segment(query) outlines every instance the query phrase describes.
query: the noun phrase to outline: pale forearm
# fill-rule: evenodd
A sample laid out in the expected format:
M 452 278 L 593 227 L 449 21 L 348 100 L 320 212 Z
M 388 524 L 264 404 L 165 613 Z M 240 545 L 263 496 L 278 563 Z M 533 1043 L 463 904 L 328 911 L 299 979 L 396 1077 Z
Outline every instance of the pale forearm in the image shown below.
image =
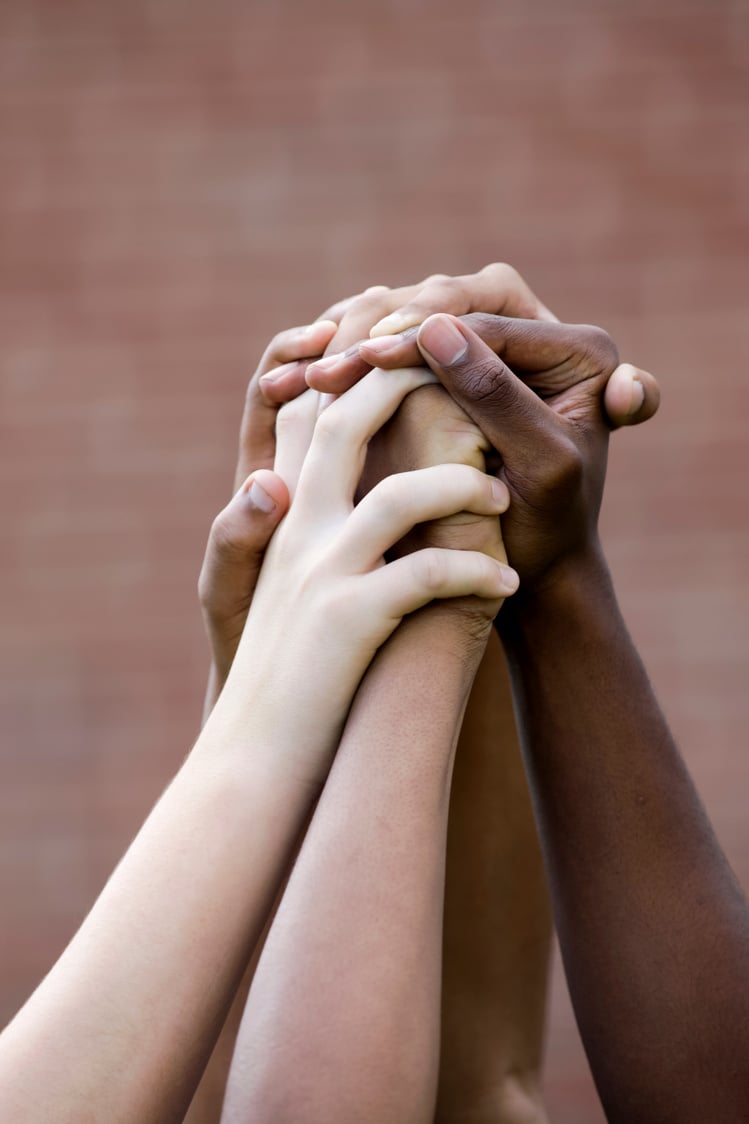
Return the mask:
M 568 978 L 583 1037 L 611 1121 L 730 1121 L 749 1098 L 749 1068 L 741 1042 L 749 1026 L 749 917 L 743 898 L 708 822 L 619 614 L 606 569 L 599 557 L 592 557 L 581 568 L 572 566 L 553 589 L 504 619 L 503 632 L 513 672 L 517 704 Z
M 226 1120 L 318 1121 L 409 1122 L 432 1119 L 439 1049 L 439 1008 L 445 837 L 452 762 L 462 713 L 484 643 L 469 634 L 460 615 L 434 605 L 408 619 L 379 654 L 366 675 L 352 708 L 337 756 L 264 951 L 241 1032 L 227 1100 Z
M 287 784 L 259 754 L 254 760 L 238 729 L 214 731 L 209 724 L 191 755 L 146 822 L 70 946 L 0 1040 L 0 1115 L 7 1119 L 77 1121 L 86 1116 L 131 1124 L 182 1119 L 272 901 L 307 805 L 309 796 L 293 782 Z

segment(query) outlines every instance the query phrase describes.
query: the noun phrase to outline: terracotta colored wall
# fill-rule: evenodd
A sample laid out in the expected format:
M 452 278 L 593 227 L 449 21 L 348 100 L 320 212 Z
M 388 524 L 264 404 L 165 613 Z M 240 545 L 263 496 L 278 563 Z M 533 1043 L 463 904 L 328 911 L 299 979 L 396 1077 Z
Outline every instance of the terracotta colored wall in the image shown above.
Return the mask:
M 205 660 L 194 587 L 208 524 L 226 497 L 243 386 L 260 347 L 279 328 L 312 318 L 330 300 L 368 284 L 473 269 L 492 259 L 510 259 L 563 318 L 600 322 L 614 333 L 625 355 L 660 374 L 665 402 L 656 423 L 615 439 L 604 524 L 626 614 L 723 841 L 745 884 L 749 881 L 747 725 L 749 652 L 746 261 L 749 184 L 747 45 L 749 10 L 743 0 L 460 0 L 178 3 L 174 0 L 6 0 L 0 8 L 0 456 L 2 460 L 0 757 L 0 1016 L 10 1016 L 64 945 L 196 731 Z M 558 973 L 547 1063 L 549 1104 L 555 1124 L 593 1124 L 601 1119 Z

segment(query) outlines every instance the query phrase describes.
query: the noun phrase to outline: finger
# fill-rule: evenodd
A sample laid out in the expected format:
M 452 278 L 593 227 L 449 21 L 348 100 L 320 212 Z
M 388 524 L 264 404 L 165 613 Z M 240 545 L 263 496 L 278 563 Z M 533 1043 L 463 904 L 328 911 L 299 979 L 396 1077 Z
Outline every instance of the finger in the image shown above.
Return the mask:
M 311 325 L 286 330 L 274 337 L 266 349 L 248 385 L 240 430 L 238 460 L 235 476 L 235 489 L 239 488 L 243 480 L 256 468 L 273 468 L 275 452 L 275 425 L 278 405 L 264 395 L 261 380 L 271 369 L 284 364 L 320 355 L 338 327 L 332 322 L 321 321 Z
M 566 325 L 555 321 L 522 319 L 483 313 L 471 313 L 461 319 L 527 383 L 544 398 L 569 389 L 587 378 L 611 375 L 618 362 L 618 353 L 611 337 L 602 329 L 589 325 Z M 375 365 L 387 370 L 420 362 L 416 328 L 410 328 L 400 334 L 384 336 L 362 342 L 342 355 L 311 364 L 307 370 L 307 382 L 322 391 L 341 393 Z
M 367 570 L 391 547 L 408 533 L 416 524 L 453 515 L 464 511 L 486 516 L 499 516 L 509 506 L 509 492 L 503 482 L 467 465 L 459 464 L 444 464 L 390 476 L 381 481 L 359 502 L 347 521 L 340 539 L 340 548 L 347 567 L 354 572 Z
M 332 402 L 318 417 L 307 457 L 301 471 L 297 490 L 301 502 L 303 494 L 311 510 L 327 505 L 334 507 L 340 503 L 349 508 L 364 465 L 367 443 L 393 414 L 409 392 L 416 388 L 436 381 L 434 374 L 426 368 L 420 366 L 386 373 L 376 368 L 344 395 Z
M 320 407 L 320 396 L 317 391 L 307 390 L 304 393 L 279 409 L 277 415 L 275 433 L 276 448 L 274 466 L 275 471 L 285 482 L 291 496 L 295 495 L 303 465 L 311 444 Z
M 616 368 L 605 387 L 604 396 L 604 408 L 612 428 L 639 424 L 647 420 L 655 414 L 660 404 L 660 389 L 657 381 L 650 373 L 626 363 Z
M 474 313 L 461 318 L 463 322 L 516 372 L 545 397 L 569 388 L 577 382 L 603 373 L 610 374 L 618 364 L 618 354 L 612 339 L 604 330 L 590 325 L 570 325 L 547 321 L 529 320 L 485 314 Z M 362 360 L 386 368 L 414 362 L 418 346 L 416 330 L 412 329 L 402 334 L 362 342 L 359 347 Z
M 505 364 L 465 323 L 441 313 L 428 319 L 419 329 L 418 342 L 422 355 L 448 391 L 478 425 L 504 460 L 509 460 L 514 473 L 531 470 L 543 446 L 563 437 L 562 423 L 537 395 L 520 381 Z
M 306 367 L 305 378 L 307 385 L 324 393 L 342 393 L 350 388 L 375 366 L 379 365 L 376 360 L 373 362 L 364 357 L 360 350 L 363 345 L 357 342 L 343 352 L 316 360 Z M 393 367 L 417 365 L 421 360 L 415 342 L 415 329 L 409 353 L 412 359 L 408 362 L 392 364 Z M 400 341 L 401 337 L 396 336 L 391 338 Z
M 337 331 L 339 325 L 330 319 L 319 319 L 311 324 L 287 329 L 279 333 L 270 341 L 263 354 L 255 374 L 260 377 L 266 374 L 276 367 L 299 359 L 316 357 L 322 354 L 324 350 Z
M 512 568 L 480 552 L 434 548 L 426 548 L 404 556 L 366 575 L 370 596 L 377 598 L 387 614 L 397 620 L 436 599 L 471 596 L 497 601 L 516 592 L 519 582 L 518 575 Z M 491 608 L 491 617 L 497 614 L 499 604 Z
M 552 313 L 540 302 L 527 283 L 515 269 L 506 263 L 492 263 L 475 274 L 455 277 L 436 275 L 422 283 L 417 294 L 410 300 L 376 323 L 369 332 L 372 337 L 395 334 L 422 323 L 430 315 L 441 311 L 460 316 L 475 312 L 481 312 L 533 319 L 557 320 Z
M 275 529 L 288 508 L 289 495 L 284 481 L 270 470 L 259 470 L 249 477 L 213 522 L 199 579 L 199 598 L 204 611 L 214 625 L 235 620 L 246 613 L 255 586 L 265 550 Z
M 318 318 L 318 320 L 330 320 L 339 325 L 341 320 L 352 304 L 361 294 L 357 293 L 342 299 L 329 306 Z
M 309 360 L 297 360 L 282 365 L 261 376 L 259 380 L 261 393 L 264 400 L 271 405 L 279 406 L 296 397 L 307 389 L 306 372 L 309 365 Z
M 367 289 L 351 301 L 342 317 L 335 336 L 330 342 L 327 349 L 327 354 L 340 353 L 362 339 L 367 338 L 374 323 L 416 294 L 417 286 L 410 286 L 393 290 L 386 286 L 376 285 Z

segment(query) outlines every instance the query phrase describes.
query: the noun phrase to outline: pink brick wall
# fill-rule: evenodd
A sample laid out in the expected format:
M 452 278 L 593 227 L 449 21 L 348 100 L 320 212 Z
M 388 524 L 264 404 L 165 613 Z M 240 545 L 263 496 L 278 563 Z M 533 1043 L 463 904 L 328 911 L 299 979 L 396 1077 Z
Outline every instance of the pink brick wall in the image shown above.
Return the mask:
M 179 3 L 175 0 L 6 0 L 0 8 L 0 451 L 4 497 L 1 541 L 0 810 L 0 1016 L 10 1016 L 66 942 L 196 731 L 205 660 L 194 588 L 208 524 L 226 496 L 243 384 L 261 346 L 280 327 L 309 319 L 331 300 L 368 283 L 410 281 L 435 270 L 464 271 L 498 258 L 513 261 L 560 316 L 608 326 L 625 355 L 660 374 L 665 402 L 657 423 L 615 439 L 605 519 L 606 537 L 626 612 L 720 835 L 745 884 L 749 881 L 746 732 L 749 722 L 749 573 L 746 270 L 749 186 L 747 42 L 749 11 L 741 0 L 608 0 L 318 1 Z M 601 1119 L 558 973 L 547 1063 L 549 1104 L 555 1124 L 597 1124 Z

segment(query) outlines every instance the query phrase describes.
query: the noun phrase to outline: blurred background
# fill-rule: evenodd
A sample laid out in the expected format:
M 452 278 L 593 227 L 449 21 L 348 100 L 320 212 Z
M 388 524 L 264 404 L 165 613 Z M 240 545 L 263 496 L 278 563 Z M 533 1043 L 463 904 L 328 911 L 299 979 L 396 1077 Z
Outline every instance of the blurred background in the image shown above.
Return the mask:
M 749 248 L 749 5 L 743 0 L 460 0 L 272 0 L 128 0 L 3 0 L 0 10 L 0 451 L 2 466 L 0 697 L 0 1020 L 8 1019 L 61 951 L 196 733 L 207 662 L 194 589 L 210 520 L 228 498 L 243 391 L 257 355 L 276 330 L 312 319 L 330 302 L 372 283 L 401 284 L 435 272 L 472 272 L 491 260 L 510 260 L 562 319 L 602 323 L 617 338 L 623 356 L 657 373 L 664 393 L 656 420 L 614 438 L 603 527 L 624 610 L 724 846 L 745 885 L 749 884 L 749 690 L 748 510 L 749 458 L 747 255 Z M 547 1102 L 554 1124 L 601 1124 L 597 1102 L 557 963 L 548 1039 Z

